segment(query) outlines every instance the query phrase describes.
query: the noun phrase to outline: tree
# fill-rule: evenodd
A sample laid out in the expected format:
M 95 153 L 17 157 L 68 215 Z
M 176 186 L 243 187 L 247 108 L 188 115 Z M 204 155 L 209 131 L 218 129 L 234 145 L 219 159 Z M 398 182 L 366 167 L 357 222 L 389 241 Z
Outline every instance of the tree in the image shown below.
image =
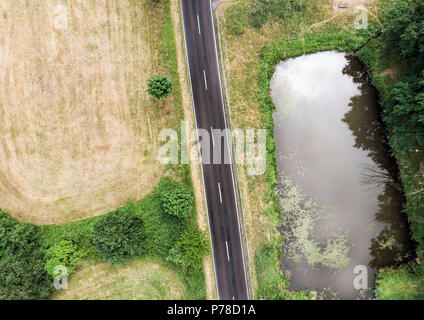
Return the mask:
M 192 194 L 188 191 L 183 189 L 172 189 L 170 190 L 166 190 L 161 192 L 161 197 L 162 207 L 164 211 L 168 214 L 175 216 L 181 219 L 187 218 L 193 210 L 193 198 Z
M 52 280 L 44 269 L 44 263 L 45 261 L 44 252 L 40 249 L 38 233 L 38 227 L 29 223 L 21 223 L 0 210 L 0 299 L 16 300 L 41 299 L 48 299 L 51 294 L 53 286 Z
M 141 218 L 130 212 L 126 208 L 121 208 L 100 218 L 94 225 L 94 241 L 96 248 L 96 250 L 100 257 L 112 264 L 120 264 L 131 258 L 139 256 L 145 252 L 145 232 L 143 222 Z
M 172 91 L 172 84 L 166 76 L 158 75 L 153 77 L 148 80 L 148 93 L 158 99 L 161 99 L 169 95 Z
M 203 265 L 203 258 L 210 253 L 210 247 L 205 233 L 194 227 L 195 226 L 190 225 L 179 237 L 175 246 L 170 252 L 168 260 L 180 264 L 185 267 L 190 267 L 196 269 L 201 269 Z

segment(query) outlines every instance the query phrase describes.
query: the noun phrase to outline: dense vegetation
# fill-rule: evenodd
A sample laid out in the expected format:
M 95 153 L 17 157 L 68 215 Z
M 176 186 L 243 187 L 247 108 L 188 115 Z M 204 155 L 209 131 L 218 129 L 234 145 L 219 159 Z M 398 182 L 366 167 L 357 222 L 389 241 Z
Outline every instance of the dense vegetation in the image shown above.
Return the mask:
M 423 68 L 424 64 L 424 26 L 423 22 L 424 2 L 417 0 L 397 0 L 381 1 L 378 18 L 373 14 L 368 15 L 369 25 L 367 30 L 356 30 L 351 26 L 354 16 L 329 18 L 313 5 L 317 1 L 287 1 L 280 5 L 279 1 L 249 0 L 236 2 L 225 11 L 225 29 L 231 42 L 243 41 L 243 33 L 255 38 L 256 29 L 260 29 L 259 34 L 269 40 L 261 51 L 258 61 L 259 71 L 255 71 L 250 75 L 242 74 L 247 84 L 250 79 L 256 80 L 258 85 L 256 96 L 262 112 L 263 120 L 261 125 L 266 127 L 268 133 L 273 132 L 273 122 L 272 113 L 275 107 L 269 95 L 270 79 L 274 72 L 274 66 L 282 60 L 306 54 L 328 50 L 353 51 L 366 65 L 373 83 L 380 93 L 384 111 L 382 116 L 389 130 L 390 143 L 400 167 L 405 192 L 408 200 L 405 209 L 411 224 L 414 238 L 418 243 L 418 262 L 422 261 L 424 254 L 424 212 L 421 198 L 423 194 L 424 154 L 423 150 L 424 136 L 424 80 Z M 274 267 L 279 264 L 281 243 L 272 237 L 270 241 L 264 241 L 263 246 L 256 250 L 255 257 L 256 275 L 258 283 L 257 297 L 267 299 L 289 299 L 293 293 L 288 294 L 289 283 L 283 273 Z M 423 288 L 422 267 L 413 263 L 401 268 L 387 268 L 378 273 L 376 294 L 377 298 L 419 298 Z M 267 157 L 266 184 L 267 188 L 266 197 L 272 197 L 277 183 L 277 172 L 273 137 L 269 136 L 267 142 Z M 281 215 L 279 208 L 267 201 L 270 205 L 264 215 L 277 225 Z M 401 288 L 408 288 L 404 293 Z
M 164 211 L 162 196 L 171 194 L 184 195 L 184 199 L 193 199 L 191 193 L 169 178 L 164 178 L 150 195 L 134 203 L 129 203 L 125 206 L 103 216 L 62 225 L 49 225 L 38 227 L 32 224 L 19 222 L 5 213 L 0 212 L 0 299 L 48 299 L 53 291 L 54 268 L 59 265 L 66 266 L 70 275 L 85 258 L 115 264 L 121 264 L 141 256 L 159 257 L 172 268 L 181 274 L 186 281 L 189 299 L 205 299 L 203 264 L 203 257 L 210 253 L 209 242 L 204 234 L 198 228 L 194 216 L 194 206 L 190 201 L 181 206 L 171 207 Z M 172 210 L 180 212 L 183 208 L 184 215 L 177 216 Z
M 377 277 L 377 286 L 375 290 L 376 299 L 391 300 L 424 300 L 424 268 L 414 264 L 409 264 L 400 268 L 393 268 L 389 267 L 380 271 Z
M 118 264 L 124 262 L 129 259 L 139 256 L 144 253 L 145 247 L 145 232 L 142 219 L 126 208 L 121 208 L 98 219 L 94 225 L 93 241 L 97 252 L 100 257 L 112 264 Z
M 193 203 L 194 199 L 190 192 L 186 190 L 176 189 L 171 189 L 173 190 L 168 190 L 161 193 L 162 205 L 164 211 L 169 214 L 177 217 L 181 219 L 187 218 L 192 212 L 193 208 Z
M 424 161 L 424 75 L 423 71 L 424 63 L 424 2 L 417 0 L 389 0 L 381 3 L 380 11 L 381 29 L 381 36 L 373 40 L 360 50 L 357 54 L 367 66 L 373 83 L 379 92 L 384 110 L 383 118 L 390 132 L 390 143 L 392 147 L 400 168 L 403 185 L 407 199 L 405 210 L 411 225 L 413 238 L 417 243 L 417 264 L 412 263 L 399 267 L 391 267 L 381 270 L 377 276 L 376 297 L 380 299 L 423 299 L 424 268 L 420 263 L 424 257 L 424 213 L 422 199 L 424 169 L 423 165 Z
M 287 275 L 280 264 L 283 241 L 277 229 L 281 222 L 281 211 L 278 205 L 276 191 L 278 180 L 277 162 L 275 153 L 274 126 L 273 112 L 275 107 L 269 94 L 270 80 L 274 73 L 276 64 L 283 60 L 305 54 L 328 50 L 351 51 L 363 46 L 370 37 L 365 32 L 336 25 L 327 26 L 311 29 L 305 33 L 306 26 L 319 22 L 321 11 L 316 9 L 317 1 L 274 1 L 251 0 L 247 1 L 238 1 L 225 12 L 225 29 L 237 43 L 245 33 L 254 38 L 256 32 L 263 33 L 267 32 L 270 36 L 258 57 L 252 65 L 252 74 L 243 73 L 243 78 L 247 84 L 250 80 L 258 82 L 254 100 L 249 100 L 249 104 L 257 103 L 262 115 L 261 128 L 267 129 L 267 141 L 266 170 L 264 179 L 265 189 L 261 202 L 266 203 L 266 210 L 261 214 L 266 223 L 274 225 L 274 231 L 265 237 L 254 253 L 254 260 L 257 285 L 256 299 L 311 299 L 313 296 L 303 291 L 297 292 L 291 291 Z M 252 90 L 250 85 L 245 85 L 247 90 Z M 258 71 L 256 72 L 256 60 L 258 65 Z
M 48 225 L 38 226 L 28 223 L 22 223 L 0 210 L 0 299 L 47 299 L 52 297 L 53 287 L 54 268 L 58 265 L 66 266 L 72 280 L 72 274 L 84 260 L 90 260 L 95 264 L 102 262 L 120 264 L 136 259 L 141 255 L 146 260 L 153 260 L 183 280 L 186 290 L 180 294 L 187 299 L 206 299 L 205 276 L 199 262 L 210 250 L 204 234 L 199 230 L 196 220 L 196 209 L 194 203 L 190 167 L 186 165 L 167 166 L 162 174 L 167 177 L 162 179 L 150 194 L 135 202 L 130 202 L 125 206 L 105 215 L 59 225 Z M 156 17 L 157 26 L 160 30 L 159 59 L 159 73 L 169 77 L 159 76 L 153 77 L 150 82 L 152 90 L 159 98 L 168 95 L 175 107 L 175 128 L 183 119 L 183 112 L 173 28 L 169 1 L 154 1 L 161 15 Z M 194 262 L 191 264 L 172 259 L 177 251 L 182 261 L 194 252 Z M 187 234 L 195 241 L 185 241 Z
M 411 1 L 402 0 L 384 2 L 382 9 L 382 19 L 385 29 L 382 35 L 385 44 L 392 49 L 392 53 L 400 56 L 404 61 L 405 67 L 402 73 L 401 81 L 394 83 L 388 90 L 389 94 L 385 103 L 386 111 L 384 119 L 393 132 L 393 143 L 396 148 L 403 150 L 424 150 L 424 36 L 424 2 L 416 0 Z

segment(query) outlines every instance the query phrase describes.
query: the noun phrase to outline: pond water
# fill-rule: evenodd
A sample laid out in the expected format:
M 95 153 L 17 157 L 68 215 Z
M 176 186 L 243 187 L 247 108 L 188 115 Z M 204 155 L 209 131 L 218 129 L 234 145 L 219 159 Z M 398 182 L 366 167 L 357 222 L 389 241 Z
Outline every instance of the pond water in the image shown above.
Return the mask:
M 279 64 L 271 81 L 271 95 L 276 107 L 274 114 L 276 148 L 279 170 L 278 198 L 282 213 L 280 232 L 284 239 L 282 264 L 290 276 L 292 289 L 304 289 L 316 291 L 319 297 L 345 299 L 370 298 L 374 288 L 376 268 L 395 264 L 410 258 L 411 246 L 406 215 L 402 212 L 404 198 L 398 178 L 398 170 L 387 143 L 385 131 L 379 116 L 378 96 L 374 88 L 370 86 L 366 71 L 354 55 L 335 52 L 322 52 L 284 61 Z

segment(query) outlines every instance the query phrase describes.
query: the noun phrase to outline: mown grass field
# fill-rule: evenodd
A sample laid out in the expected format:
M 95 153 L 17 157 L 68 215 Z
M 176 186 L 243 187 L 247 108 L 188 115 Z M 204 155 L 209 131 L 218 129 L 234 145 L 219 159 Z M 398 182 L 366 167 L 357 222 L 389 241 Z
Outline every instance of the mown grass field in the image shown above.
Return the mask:
M 101 264 L 85 263 L 70 279 L 67 290 L 62 290 L 54 295 L 54 299 L 61 300 L 151 300 L 166 300 L 183 299 L 185 296 L 185 286 L 178 273 L 162 265 L 162 261 L 153 258 L 145 257 L 128 263 L 123 266 L 117 267 L 111 266 L 107 264 Z
M 157 74 L 164 74 L 178 82 L 178 75 L 175 71 L 175 47 L 169 51 L 169 41 L 173 41 L 173 32 L 167 5 L 145 0 L 101 1 L 62 1 L 50 0 L 34 2 L 5 0 L 0 3 L 0 133 L 0 207 L 20 219 L 38 224 L 61 223 L 103 214 L 125 204 L 128 199 L 136 200 L 150 192 L 160 179 L 164 168 L 156 159 L 158 147 L 157 134 L 163 128 L 177 127 L 182 117 L 181 100 L 179 86 L 165 101 L 158 103 L 146 93 L 146 79 Z M 58 15 L 54 12 L 58 4 L 65 5 L 68 29 L 56 29 Z

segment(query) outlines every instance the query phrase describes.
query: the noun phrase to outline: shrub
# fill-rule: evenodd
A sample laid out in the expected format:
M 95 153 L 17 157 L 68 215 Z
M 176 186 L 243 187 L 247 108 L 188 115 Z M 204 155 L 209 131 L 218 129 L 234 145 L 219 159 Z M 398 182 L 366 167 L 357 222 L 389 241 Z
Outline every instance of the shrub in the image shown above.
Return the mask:
M 193 202 L 194 200 L 192 195 L 189 191 L 182 189 L 173 189 L 169 190 L 161 191 L 161 200 L 163 209 L 167 214 L 175 216 L 181 219 L 187 218 L 191 214 L 193 210 Z
M 16 300 L 39 299 L 46 299 L 50 297 L 52 289 L 52 280 L 44 269 L 44 254 L 40 247 L 38 239 L 38 229 L 35 225 L 28 223 L 20 223 L 15 219 L 0 210 L 0 299 Z
M 166 76 L 158 75 L 153 77 L 148 80 L 148 93 L 158 99 L 162 99 L 168 95 L 172 92 L 172 84 Z
M 185 267 L 197 269 L 201 269 L 203 265 L 203 258 L 210 253 L 210 249 L 209 242 L 207 239 L 206 234 L 193 226 L 189 226 L 180 236 L 178 240 L 172 253 L 174 255 L 173 260 L 175 261 L 179 261 L 181 265 Z
M 269 20 L 272 19 L 286 19 L 292 16 L 296 12 L 304 10 L 306 6 L 306 0 L 251 0 L 248 7 L 249 19 L 250 25 L 255 28 L 259 28 Z
M 145 252 L 145 232 L 143 222 L 140 217 L 136 216 L 129 211 L 127 207 L 121 208 L 102 217 L 94 223 L 94 243 L 96 247 L 96 250 L 100 257 L 112 264 L 119 264 L 125 262 L 125 260 L 139 256 Z
M 45 265 L 45 269 L 51 276 L 55 277 L 54 271 L 55 267 L 61 265 L 67 267 L 68 274 L 72 273 L 75 269 L 77 265 L 81 264 L 82 260 L 86 255 L 86 253 L 82 251 L 79 251 L 77 246 L 71 241 L 63 240 L 50 248 L 46 254 L 47 261 Z

